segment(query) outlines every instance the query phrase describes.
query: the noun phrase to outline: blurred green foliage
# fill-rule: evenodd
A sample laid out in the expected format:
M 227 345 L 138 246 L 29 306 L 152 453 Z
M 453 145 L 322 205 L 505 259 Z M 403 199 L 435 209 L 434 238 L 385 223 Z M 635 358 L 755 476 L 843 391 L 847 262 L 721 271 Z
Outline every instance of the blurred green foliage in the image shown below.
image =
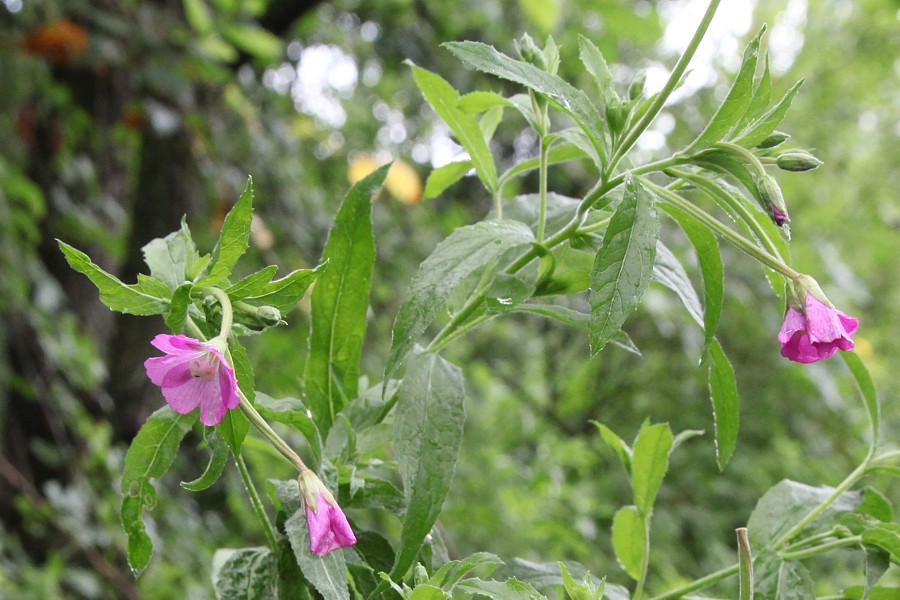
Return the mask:
M 456 227 L 482 218 L 492 199 L 469 177 L 435 200 L 415 202 L 429 169 L 459 152 L 417 91 L 405 59 L 447 78 L 458 90 L 495 89 L 506 84 L 464 69 L 439 43 L 467 39 L 482 41 L 510 53 L 519 34 L 552 35 L 562 48 L 561 75 L 578 82 L 577 34 L 588 36 L 603 52 L 623 93 L 638 74 L 622 63 L 659 72 L 678 56 L 667 24 L 695 3 L 612 0 L 464 0 L 454 3 L 401 0 L 343 0 L 297 3 L 288 19 L 275 20 L 277 0 L 125 2 L 3 0 L 0 23 L 8 34 L 0 44 L 0 148 L 0 442 L 0 597 L 211 597 L 209 570 L 214 549 L 263 541 L 235 472 L 201 495 L 177 487 L 200 473 L 205 456 L 185 454 L 162 482 L 154 534 L 160 556 L 136 582 L 127 571 L 115 496 L 125 443 L 162 399 L 140 381 L 148 336 L 100 306 L 88 284 L 67 273 L 52 238 L 65 238 L 133 282 L 133 256 L 146 241 L 176 229 L 182 213 L 189 214 L 199 243 L 211 247 L 225 212 L 252 173 L 257 191 L 251 259 L 289 269 L 314 266 L 353 169 L 399 157 L 411 168 L 380 196 L 374 211 L 377 259 L 362 372 L 377 382 L 390 342 L 390 327 L 411 275 L 435 245 Z M 466 369 L 468 418 L 459 466 L 440 522 L 452 557 L 485 549 L 506 559 L 575 560 L 621 584 L 627 580 L 613 558 L 609 532 L 614 512 L 631 497 L 623 471 L 588 421 L 597 419 L 631 440 L 645 415 L 675 430 L 706 429 L 675 452 L 657 503 L 652 544 L 666 553 L 653 574 L 669 586 L 724 566 L 733 556 L 733 529 L 743 524 L 762 492 L 784 477 L 816 485 L 837 483 L 864 453 L 865 419 L 840 361 L 802 367 L 781 360 L 774 340 L 784 309 L 749 260 L 725 248 L 727 297 L 719 335 L 735 366 L 743 403 L 739 446 L 723 477 L 717 471 L 704 373 L 695 362 L 704 341 L 673 295 L 655 283 L 625 327 L 643 356 L 611 347 L 590 361 L 585 335 L 536 317 L 512 317 L 488 326 L 448 348 L 447 357 Z M 759 0 L 738 33 L 745 38 L 767 21 L 776 95 L 799 77 L 806 81 L 785 123 L 798 147 L 813 149 L 826 165 L 811 174 L 779 177 L 793 220 L 795 266 L 816 275 L 836 305 L 861 320 L 857 351 L 870 366 L 885 403 L 885 431 L 897 432 L 896 398 L 900 288 L 894 264 L 900 251 L 898 58 L 897 1 Z M 725 34 L 694 85 L 668 107 L 641 150 L 649 155 L 686 144 L 723 95 L 744 43 Z M 249 348 L 259 387 L 274 396 L 297 394 L 304 370 L 308 318 L 302 303 L 284 326 Z M 536 136 L 512 116 L 501 125 L 492 148 L 499 166 L 536 153 Z M 551 170 L 551 189 L 576 195 L 591 183 L 577 163 Z M 291 476 L 249 443 L 246 460 L 277 479 Z M 511 184 L 533 192 L 536 180 L 527 176 Z M 859 564 L 825 566 L 852 576 Z M 689 257 L 687 242 L 672 249 Z

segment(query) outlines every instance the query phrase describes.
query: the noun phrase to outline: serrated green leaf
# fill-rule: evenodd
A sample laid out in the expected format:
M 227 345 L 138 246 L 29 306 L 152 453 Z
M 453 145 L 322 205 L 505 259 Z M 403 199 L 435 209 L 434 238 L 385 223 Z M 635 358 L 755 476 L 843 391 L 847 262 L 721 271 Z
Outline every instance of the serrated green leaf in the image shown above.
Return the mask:
M 213 431 L 206 436 L 206 441 L 211 451 L 209 463 L 203 473 L 196 479 L 189 482 L 181 482 L 181 487 L 190 491 L 197 492 L 207 489 L 217 481 L 223 472 L 228 460 L 230 454 L 228 445 L 222 437 L 213 430 Z
M 276 559 L 270 548 L 257 548 L 229 549 L 218 549 L 213 558 L 212 581 L 217 600 L 268 600 L 275 597 L 278 578 Z
M 646 559 L 647 545 L 647 538 L 645 525 L 637 509 L 633 506 L 627 506 L 618 510 L 613 518 L 612 531 L 612 543 L 617 559 L 625 572 L 634 580 L 639 579 L 643 569 L 643 565 Z
M 304 296 L 309 288 L 325 269 L 327 264 L 323 263 L 314 269 L 298 269 L 279 279 L 272 280 L 253 293 L 249 293 L 244 297 L 245 301 L 254 305 L 268 305 L 278 309 L 281 313 L 286 313 L 293 309 Z
M 764 140 L 775 130 L 784 118 L 795 96 L 804 81 L 800 80 L 792 86 L 780 101 L 762 116 L 751 123 L 737 135 L 733 137 L 734 143 L 750 148 L 754 147 Z
M 200 258 L 185 220 L 182 220 L 180 229 L 162 238 L 155 239 L 145 245 L 142 249 L 144 260 L 150 269 L 152 277 L 166 284 L 170 289 L 174 290 L 189 280 L 187 273 L 193 271 Z
M 305 438 L 309 445 L 313 458 L 311 467 L 315 468 L 321 463 L 322 442 L 319 430 L 308 414 L 307 408 L 301 400 L 289 397 L 277 399 L 257 391 L 255 406 L 263 417 L 269 419 L 295 427 Z
M 442 600 L 449 597 L 447 593 L 446 593 L 438 587 L 427 584 L 416 585 L 407 600 Z
M 276 266 L 272 265 L 264 268 L 243 278 L 229 287 L 225 290 L 232 301 L 236 301 L 260 294 L 265 287 L 276 273 L 278 269 Z
M 623 199 L 611 220 L 603 239 L 603 245 L 596 256 L 591 275 L 590 303 L 591 307 L 591 354 L 595 356 L 619 330 L 639 302 L 649 282 L 653 268 L 660 225 L 653 199 L 638 182 L 632 180 L 627 183 Z
M 854 378 L 864 403 L 865 408 L 869 418 L 871 439 L 870 443 L 873 448 L 878 441 L 880 426 L 880 405 L 877 396 L 877 390 L 865 365 L 855 352 L 840 352 L 842 357 Z
M 724 294 L 724 268 L 716 237 L 711 231 L 679 208 L 671 204 L 663 203 L 662 207 L 680 226 L 694 247 L 704 284 L 704 301 L 703 326 L 705 335 L 704 354 L 712 342 L 722 311 L 722 306 Z
M 140 272 L 137 276 L 137 283 L 130 286 L 137 291 L 159 299 L 168 302 L 173 294 L 173 290 L 160 281 Z
M 900 524 L 894 523 L 876 523 L 866 529 L 862 534 L 862 540 L 863 544 L 879 547 L 890 554 L 894 561 L 900 560 Z
M 459 582 L 456 588 L 466 593 L 498 600 L 538 600 L 546 598 L 539 593 L 529 584 L 514 579 L 510 579 L 506 581 L 486 580 L 471 578 Z
M 154 507 L 156 500 L 156 490 L 153 483 L 167 471 L 173 462 L 182 439 L 197 420 L 198 414 L 195 410 L 186 415 L 179 414 L 166 405 L 153 413 L 138 432 L 125 455 L 121 486 L 123 497 L 120 513 L 121 523 L 128 537 L 128 563 L 137 575 L 148 565 L 152 551 L 152 542 L 146 532 L 142 518 L 144 509 Z
M 213 251 L 207 274 L 199 281 L 197 285 L 212 286 L 218 285 L 231 275 L 232 270 L 239 259 L 248 248 L 252 217 L 252 203 L 253 193 L 252 178 L 248 178 L 247 186 L 236 203 L 225 217 L 217 243 Z
M 850 600 L 895 600 L 900 597 L 900 587 L 887 587 L 877 586 L 872 588 L 869 592 L 868 596 L 864 596 L 865 588 L 861 585 L 844 588 L 842 592 L 844 597 Z
M 547 164 L 551 165 L 578 159 L 591 158 L 581 147 L 571 142 L 566 141 L 552 145 L 547 154 Z M 503 173 L 500 179 L 504 183 L 517 176 L 538 169 L 540 165 L 540 157 L 535 157 L 518 163 Z
M 412 64 L 413 75 L 417 85 L 425 98 L 440 118 L 444 120 L 459 142 L 469 154 L 477 174 L 487 189 L 492 192 L 497 189 L 497 175 L 493 157 L 477 121 L 472 114 L 465 112 L 459 108 L 460 97 L 457 91 L 440 76 Z
M 699 135 L 684 151 L 685 153 L 704 148 L 721 139 L 727 131 L 736 125 L 746 112 L 750 104 L 753 93 L 753 80 L 756 69 L 760 40 L 765 28 L 763 28 L 745 50 L 741 67 L 737 76 L 725 98 L 710 121 Z
M 769 66 L 768 56 L 765 56 L 763 72 L 755 82 L 753 94 L 745 114 L 742 118 L 738 126 L 739 129 L 743 128 L 747 123 L 759 117 L 768 108 L 771 97 L 771 76 Z
M 465 390 L 460 370 L 436 354 L 426 353 L 415 356 L 410 362 L 399 390 L 394 423 L 394 447 L 407 501 L 407 510 L 401 533 L 401 544 L 390 576 L 395 579 L 402 576 L 413 563 L 421 545 L 437 519 L 454 474 L 463 431 Z
M 669 456 L 673 443 L 673 436 L 668 424 L 663 423 L 651 425 L 645 422 L 641 427 L 633 445 L 631 465 L 631 478 L 636 508 L 644 519 L 649 518 L 659 489 L 668 467 L 669 461 Z
M 478 42 L 453 42 L 442 44 L 466 64 L 476 69 L 520 84 L 545 96 L 576 121 L 588 136 L 600 157 L 606 157 L 605 141 L 605 124 L 598 110 L 585 94 L 558 76 L 542 70 L 535 66 L 512 58 L 498 51 L 491 46 Z
M 424 193 L 424 198 L 429 199 L 437 197 L 449 187 L 462 178 L 473 166 L 471 160 L 462 160 L 460 161 L 452 162 L 435 169 L 428 175 L 426 182 Z
M 236 338 L 232 336 L 228 340 L 229 351 L 231 355 L 232 363 L 239 388 L 245 398 L 253 401 L 255 397 L 255 376 L 244 348 Z
M 719 342 L 714 338 L 708 349 L 709 353 L 708 382 L 713 409 L 715 430 L 717 463 L 720 470 L 724 469 L 735 449 L 739 427 L 739 397 L 733 368 Z
M 458 104 L 459 109 L 465 112 L 475 114 L 481 113 L 495 107 L 514 107 L 511 101 L 498 93 L 485 91 L 474 91 L 460 96 Z
M 223 438 L 236 457 L 240 454 L 240 449 L 242 445 L 250 426 L 249 421 L 240 409 L 236 408 L 237 409 L 227 410 L 221 421 L 216 426 L 216 430 Z
M 598 429 L 601 437 L 608 447 L 613 450 L 625 468 L 626 472 L 630 475 L 633 452 L 630 446 L 620 437 L 608 427 L 596 421 L 591 421 Z
M 584 66 L 593 77 L 603 100 L 604 104 L 620 100 L 615 89 L 614 80 L 606 61 L 598 47 L 586 37 L 579 35 L 578 39 L 579 49 L 579 57 Z
M 504 564 L 504 561 L 495 555 L 487 552 L 478 552 L 458 561 L 451 561 L 438 570 L 432 578 L 431 583 L 438 586 L 447 591 L 451 590 L 455 584 L 473 570 L 480 567 L 488 567 L 482 571 L 492 572 L 497 567 Z
M 747 523 L 747 527 L 752 548 L 761 550 L 784 535 L 798 521 L 832 495 L 835 489 L 827 486 L 813 487 L 790 480 L 782 480 L 766 492 L 759 500 Z M 859 505 L 863 495 L 859 492 L 845 492 L 834 501 L 811 526 L 811 530 L 830 528 L 838 513 L 855 510 Z
M 357 396 L 360 357 L 366 330 L 366 320 L 375 254 L 375 248 L 371 219 L 372 196 L 381 187 L 390 165 L 384 165 L 354 185 L 343 199 L 330 232 L 323 252 L 322 263 L 328 263 L 311 295 L 311 320 L 309 338 L 309 351 L 304 374 L 307 405 L 322 434 L 327 435 L 336 415 L 351 400 Z
M 87 276 L 99 290 L 101 302 L 112 310 L 126 314 L 143 315 L 150 315 L 161 314 L 166 310 L 168 303 L 141 290 L 148 286 L 146 282 L 140 285 L 127 285 L 92 262 L 86 254 L 57 239 L 58 244 L 70 267 L 74 270 Z
M 698 296 L 682 264 L 678 259 L 661 241 L 657 240 L 656 249 L 656 255 L 651 278 L 674 292 L 679 298 L 690 315 L 698 325 L 703 326 L 703 310 Z
M 483 221 L 457 229 L 437 246 L 430 256 L 422 263 L 412 281 L 406 298 L 400 308 L 393 327 L 393 342 L 386 366 L 384 379 L 388 380 L 395 372 L 400 363 L 446 304 L 452 292 L 469 276 L 507 253 L 526 248 L 534 242 L 533 232 L 525 224 L 515 221 Z

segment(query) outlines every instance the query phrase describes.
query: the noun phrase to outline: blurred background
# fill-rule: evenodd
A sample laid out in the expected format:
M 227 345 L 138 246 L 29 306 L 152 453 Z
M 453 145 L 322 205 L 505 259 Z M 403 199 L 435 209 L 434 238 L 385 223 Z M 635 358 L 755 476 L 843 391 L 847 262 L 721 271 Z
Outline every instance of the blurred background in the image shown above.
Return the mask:
M 0 598 L 210 598 L 211 557 L 216 548 L 265 543 L 234 472 L 200 495 L 177 486 L 201 473 L 207 459 L 190 436 L 165 480 L 149 526 L 157 555 L 138 581 L 128 571 L 118 519 L 118 478 L 126 445 L 162 399 L 145 378 L 142 363 L 163 320 L 114 314 L 100 304 L 92 284 L 67 268 L 54 240 L 62 238 L 129 283 L 143 270 L 141 246 L 174 230 L 186 214 L 202 252 L 210 250 L 224 216 L 252 174 L 256 209 L 251 247 L 239 269 L 275 264 L 286 271 L 316 264 L 335 211 L 349 184 L 386 160 L 396 161 L 373 211 L 378 252 L 363 372 L 377 382 L 390 342 L 392 320 L 417 264 L 455 227 L 482 219 L 490 209 L 490 196 L 469 176 L 436 199 L 422 200 L 423 183 L 431 169 L 458 158 L 461 150 L 422 100 L 404 60 L 441 74 L 460 90 L 518 91 L 513 86 L 462 68 L 440 43 L 477 39 L 514 54 L 513 40 L 526 31 L 540 42 L 549 34 L 562 46 L 561 74 L 586 91 L 593 89 L 577 57 L 577 35 L 586 35 L 602 49 L 622 89 L 643 69 L 649 93 L 659 89 L 707 5 L 696 0 L 246 0 L 0 0 Z M 620 584 L 628 581 L 613 559 L 608 534 L 613 512 L 630 498 L 626 477 L 589 422 L 602 421 L 630 441 L 645 416 L 681 429 L 706 429 L 676 452 L 655 512 L 653 586 L 658 591 L 731 563 L 733 529 L 743 524 L 762 492 L 784 477 L 815 485 L 835 485 L 864 455 L 865 418 L 840 359 L 803 367 L 781 359 L 775 337 L 784 311 L 756 263 L 725 247 L 727 299 L 719 336 L 734 364 L 742 397 L 739 449 L 723 475 L 717 472 L 704 370 L 697 365 L 703 339 L 672 293 L 654 284 L 626 326 L 642 357 L 611 347 L 590 361 L 586 335 L 555 323 L 517 316 L 495 321 L 448 348 L 446 355 L 464 369 L 469 389 L 468 420 L 458 472 L 440 522 L 453 557 L 481 550 L 532 561 L 574 560 Z M 900 221 L 900 0 L 724 0 L 687 81 L 636 148 L 636 161 L 661 156 L 689 142 L 726 91 L 745 44 L 765 22 L 777 97 L 802 77 L 806 82 L 781 128 L 826 163 L 814 172 L 777 174 L 792 214 L 794 267 L 817 277 L 834 304 L 861 321 L 856 345 L 881 390 L 888 442 L 897 430 Z M 278 330 L 248 342 L 258 388 L 274 396 L 300 394 L 307 322 L 302 303 Z M 537 153 L 537 138 L 517 115 L 507 114 L 491 147 L 502 168 Z M 578 197 L 594 183 L 585 163 L 552 168 L 550 190 Z M 858 584 L 861 564 L 817 564 L 811 570 Z M 248 445 L 248 459 L 263 477 L 291 477 Z M 665 242 L 690 262 L 686 241 L 667 229 Z M 537 181 L 523 178 L 518 193 L 533 192 Z M 898 487 L 886 480 L 878 484 L 898 500 Z

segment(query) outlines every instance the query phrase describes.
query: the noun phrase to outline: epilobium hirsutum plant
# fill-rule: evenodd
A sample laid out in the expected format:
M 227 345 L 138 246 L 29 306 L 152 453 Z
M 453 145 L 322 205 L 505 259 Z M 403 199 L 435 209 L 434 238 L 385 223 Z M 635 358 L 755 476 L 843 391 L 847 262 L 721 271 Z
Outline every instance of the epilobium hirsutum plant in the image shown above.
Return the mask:
M 432 171 L 425 195 L 441 194 L 472 169 L 494 201 L 487 219 L 455 230 L 421 263 L 396 317 L 382 383 L 372 386 L 359 375 L 375 249 L 370 200 L 387 173 L 382 167 L 352 188 L 340 206 L 319 266 L 274 279 L 275 266 L 233 281 L 232 269 L 248 245 L 251 208 L 250 185 L 230 212 L 211 256 L 198 253 L 187 227 L 144 247 L 150 273 L 129 286 L 102 271 L 78 250 L 59 243 L 71 266 L 91 278 L 110 309 L 142 315 L 162 315 L 174 335 L 160 334 L 153 344 L 167 356 L 148 358 L 145 369 L 168 403 L 148 419 L 126 455 L 121 519 L 129 540 L 129 561 L 137 573 L 147 565 L 152 548 L 141 515 L 157 498 L 153 481 L 166 473 L 187 430 L 196 429 L 213 449 L 206 473 L 183 487 L 198 492 L 215 482 L 232 453 L 269 546 L 219 551 L 212 583 L 219 597 L 428 598 L 544 598 L 564 593 L 574 599 L 632 599 L 682 597 L 730 578 L 741 598 L 812 598 L 812 579 L 800 561 L 843 547 L 866 553 L 866 576 L 848 598 L 884 592 L 877 582 L 900 551 L 888 501 L 876 492 L 850 489 L 875 469 L 895 473 L 899 453 L 879 451 L 880 411 L 870 377 L 852 350 L 857 321 L 836 309 L 811 277 L 797 272 L 788 262 L 790 212 L 772 169 L 810 170 L 821 163 L 804 149 L 782 148 L 789 136 L 777 130 L 800 84 L 772 103 L 770 71 L 759 51 L 762 32 L 749 45 L 729 93 L 694 140 L 668 157 L 639 165 L 630 153 L 680 82 L 718 6 L 714 0 L 662 89 L 646 98 L 640 76 L 621 94 L 599 49 L 582 37 L 578 56 L 598 86 L 590 92 L 576 88 L 557 74 L 562 54 L 551 38 L 542 48 L 526 36 L 516 43 L 518 58 L 473 41 L 445 45 L 463 64 L 518 85 L 521 92 L 510 96 L 480 90 L 462 95 L 438 75 L 413 65 L 412 74 L 423 95 L 468 153 L 468 158 Z M 633 489 L 633 500 L 614 514 L 611 535 L 613 549 L 632 587 L 608 584 L 572 563 L 519 572 L 511 564 L 504 579 L 482 579 L 504 561 L 488 552 L 450 560 L 436 525 L 455 470 L 465 416 L 465 389 L 460 369 L 441 356 L 440 350 L 487 321 L 517 312 L 541 315 L 586 331 L 592 355 L 610 343 L 634 349 L 623 327 L 653 277 L 676 292 L 704 334 L 702 351 L 715 417 L 715 453 L 723 470 L 735 450 L 738 433 L 738 396 L 733 368 L 716 336 L 724 291 L 720 239 L 762 264 L 770 283 L 786 304 L 784 327 L 773 334 L 786 358 L 809 363 L 841 353 L 858 385 L 871 426 L 868 451 L 860 466 L 834 487 L 812 487 L 786 479 L 768 491 L 738 533 L 738 557 L 731 565 L 665 592 L 649 578 L 653 509 L 674 449 L 697 432 L 673 433 L 668 424 L 644 422 L 631 444 L 598 421 L 599 435 L 621 461 Z M 313 282 L 308 353 L 298 398 L 273 399 L 260 391 L 239 338 L 277 326 Z M 298 480 L 268 481 L 274 524 L 242 456 L 242 444 L 251 426 L 298 471 Z M 539 139 L 538 155 L 499 172 L 490 148 L 493 135 L 508 109 L 520 114 Z M 582 198 L 569 198 L 549 190 L 548 170 L 558 163 L 583 160 L 597 180 Z M 703 288 L 698 295 L 686 271 L 661 239 L 663 218 L 682 228 L 695 250 Z M 391 540 L 354 524 L 375 507 L 396 516 L 400 524 Z M 391 424 L 393 463 L 367 458 L 379 435 L 362 435 Z M 296 428 L 312 469 L 268 423 L 268 419 Z M 511 179 L 536 170 L 536 193 L 510 198 L 505 194 Z M 578 295 L 590 311 L 578 312 L 557 299 Z M 436 320 L 443 324 L 431 339 L 423 338 Z

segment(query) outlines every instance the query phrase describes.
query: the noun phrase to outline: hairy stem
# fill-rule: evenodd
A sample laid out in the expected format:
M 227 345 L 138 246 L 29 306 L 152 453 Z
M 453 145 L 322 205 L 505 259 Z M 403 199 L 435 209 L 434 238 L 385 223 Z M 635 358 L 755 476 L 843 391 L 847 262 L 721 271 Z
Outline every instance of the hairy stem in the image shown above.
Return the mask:
M 262 525 L 265 534 L 270 547 L 274 551 L 277 547 L 277 539 L 274 528 L 265 510 L 242 455 L 238 454 L 235 456 L 237 467 L 249 496 L 252 507 Z

